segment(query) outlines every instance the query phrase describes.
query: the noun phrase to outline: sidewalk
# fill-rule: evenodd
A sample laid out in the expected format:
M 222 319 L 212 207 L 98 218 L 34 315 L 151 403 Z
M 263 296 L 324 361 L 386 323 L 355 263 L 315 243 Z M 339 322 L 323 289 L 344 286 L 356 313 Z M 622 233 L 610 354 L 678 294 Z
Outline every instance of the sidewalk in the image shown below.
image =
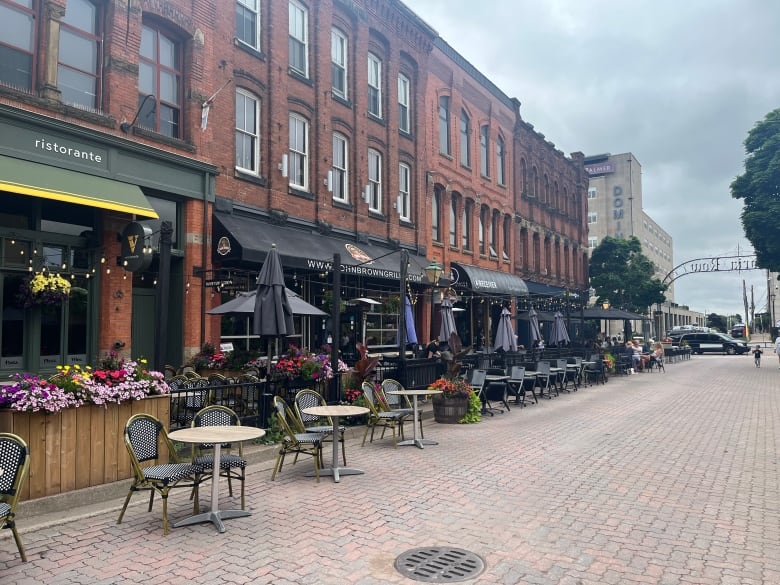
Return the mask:
M 366 474 L 344 477 L 338 485 L 325 476 L 319 484 L 305 475 L 312 462 L 287 463 L 275 482 L 270 481 L 272 461 L 264 455 L 248 469 L 247 505 L 253 517 L 226 520 L 227 531 L 219 535 L 209 523 L 183 527 L 162 536 L 159 500 L 148 514 L 146 497 L 137 495 L 121 526 L 115 523 L 125 492 L 98 511 L 78 507 L 59 512 L 49 523 L 19 515 L 19 524 L 30 562 L 21 564 L 8 530 L 0 538 L 0 582 L 4 585 L 50 584 L 199 583 L 412 585 L 418 581 L 396 570 L 395 559 L 415 548 L 455 547 L 485 562 L 483 572 L 468 573 L 464 583 L 557 585 L 652 584 L 780 584 L 780 479 L 776 464 L 780 447 L 779 369 L 772 359 L 758 370 L 749 356 L 694 356 L 691 360 L 666 365 L 666 371 L 610 378 L 610 382 L 485 419 L 477 425 L 440 425 L 426 419 L 425 436 L 440 442 L 423 450 L 412 447 L 393 448 L 388 438 L 360 448 L 361 435 L 348 438 L 347 462 Z M 188 494 L 175 492 L 168 505 L 172 522 L 190 514 Z M 223 485 L 222 506 L 235 506 Z

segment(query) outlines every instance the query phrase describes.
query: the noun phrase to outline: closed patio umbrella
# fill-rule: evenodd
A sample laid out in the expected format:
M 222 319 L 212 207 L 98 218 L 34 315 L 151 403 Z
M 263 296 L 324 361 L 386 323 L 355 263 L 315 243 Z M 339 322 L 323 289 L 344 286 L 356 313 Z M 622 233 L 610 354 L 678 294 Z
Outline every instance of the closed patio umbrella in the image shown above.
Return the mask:
M 552 345 L 559 346 L 570 341 L 570 338 L 566 329 L 564 317 L 560 312 L 555 312 L 554 319 L 548 341 L 548 344 Z
M 510 311 L 506 308 L 503 308 L 497 329 L 493 346 L 495 350 L 501 349 L 506 352 L 511 351 L 517 351 L 517 342 L 515 333 L 512 327 Z
M 542 337 L 539 325 L 538 317 L 537 313 L 533 307 L 530 308 L 529 314 L 530 332 L 531 342 L 540 341 L 542 340 Z
M 258 278 L 257 291 L 255 296 L 253 333 L 269 339 L 293 335 L 294 331 L 293 313 L 287 295 L 284 280 L 282 265 L 276 246 L 272 245 L 259 274 Z M 270 341 L 268 348 L 269 357 L 269 368 L 273 357 Z
M 451 301 L 446 298 L 441 301 L 440 309 L 441 321 L 441 326 L 439 338 L 439 342 L 448 343 L 451 335 L 454 331 L 456 334 L 456 327 L 453 314 L 453 309 Z
M 415 327 L 410 300 L 408 296 L 404 296 L 405 312 L 406 340 L 406 344 L 418 344 L 418 340 Z

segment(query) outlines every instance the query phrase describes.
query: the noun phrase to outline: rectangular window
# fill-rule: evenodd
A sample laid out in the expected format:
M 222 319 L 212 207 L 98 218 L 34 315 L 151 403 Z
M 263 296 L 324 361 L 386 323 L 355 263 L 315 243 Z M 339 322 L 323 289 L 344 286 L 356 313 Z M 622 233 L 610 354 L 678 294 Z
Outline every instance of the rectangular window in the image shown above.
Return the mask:
M 456 196 L 451 198 L 449 221 L 449 244 L 453 247 L 457 246 L 457 200 Z
M 369 210 L 381 213 L 382 203 L 382 181 L 381 172 L 382 158 L 380 153 L 370 148 L 368 154 L 369 205 Z
M 347 86 L 347 74 L 348 42 L 346 36 L 340 31 L 334 28 L 331 32 L 331 50 L 332 72 L 332 88 L 333 94 L 344 99 L 348 99 Z
M 499 185 L 506 185 L 505 162 L 505 144 L 503 139 L 500 135 L 497 141 L 496 157 L 497 175 L 497 181 Z
M 301 75 L 308 78 L 308 13 L 306 9 L 297 2 L 289 1 L 289 65 L 292 70 Z
M 587 194 L 587 198 L 589 199 L 593 199 L 597 198 L 597 191 L 594 187 L 594 189 L 589 189 Z
M 450 144 L 450 115 L 449 96 L 441 96 L 439 99 L 438 113 L 439 125 L 439 152 L 446 155 L 451 155 Z
M 466 202 L 464 205 L 461 227 L 462 232 L 462 246 L 463 250 L 471 250 L 470 230 L 471 226 L 470 218 L 473 211 L 473 207 L 470 202 Z
M 432 240 L 435 242 L 440 242 L 440 195 L 441 191 L 437 188 L 434 192 L 432 200 L 431 216 L 432 228 Z
M 598 238 L 596 237 L 592 237 L 592 236 L 588 238 L 588 246 L 591 250 L 592 249 L 598 246 Z
M 489 127 L 486 125 L 480 128 L 480 141 L 481 163 L 481 172 L 482 176 L 489 177 Z
M 35 14 L 32 0 L 18 0 L 9 5 L 5 3 L 0 5 L 0 83 L 25 91 L 31 92 L 33 88 L 33 71 L 35 50 L 38 45 L 36 38 Z
M 411 170 L 409 166 L 403 163 L 399 163 L 399 188 L 398 211 L 400 219 L 411 221 L 411 196 L 410 192 L 411 186 Z
M 408 134 L 411 130 L 410 99 L 410 82 L 408 78 L 403 75 L 399 75 L 398 80 L 398 106 L 399 104 L 398 118 L 399 130 Z
M 139 64 L 139 80 L 138 125 L 152 130 L 169 137 L 181 138 L 180 121 L 182 106 L 181 89 L 182 77 L 180 49 L 178 43 L 151 24 L 143 24 Z
M 309 147 L 308 142 L 308 121 L 300 116 L 294 114 L 290 114 L 289 123 L 289 181 L 291 186 L 305 190 L 308 190 L 309 184 L 308 151 Z
M 378 118 L 382 118 L 382 110 L 381 106 L 382 100 L 382 87 L 381 82 L 382 68 L 382 64 L 378 57 L 370 53 L 368 55 L 368 113 Z
M 333 134 L 333 153 L 332 184 L 331 182 L 333 200 L 334 199 L 345 203 L 349 201 L 348 190 L 348 143 L 346 138 L 339 134 Z
M 470 120 L 465 111 L 461 111 L 460 122 L 460 161 L 462 165 L 469 167 L 471 166 L 470 155 Z
M 90 0 L 74 0 L 68 2 L 65 15 L 61 21 L 59 46 L 58 79 L 57 83 L 64 103 L 88 109 L 98 108 L 99 75 L 101 64 L 100 59 L 99 10 Z
M 256 50 L 260 51 L 260 13 L 259 0 L 237 0 L 236 7 L 236 38 Z
M 597 212 L 588 212 L 587 219 L 587 223 L 589 224 L 593 224 L 597 223 Z
M 259 121 L 260 117 L 259 106 L 259 101 L 256 97 L 242 89 L 237 89 L 236 94 L 236 168 L 254 174 L 259 174 Z

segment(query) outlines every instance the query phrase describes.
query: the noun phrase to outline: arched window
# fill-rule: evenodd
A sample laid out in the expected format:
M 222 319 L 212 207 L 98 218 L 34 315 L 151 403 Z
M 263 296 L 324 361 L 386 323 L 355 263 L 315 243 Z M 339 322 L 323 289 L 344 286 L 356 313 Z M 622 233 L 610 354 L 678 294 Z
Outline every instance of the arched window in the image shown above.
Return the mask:
M 481 165 L 481 175 L 485 177 L 490 177 L 489 170 L 489 125 L 483 125 L 480 129 L 480 143 Z
M 487 231 L 489 228 L 488 223 L 489 219 L 488 215 L 489 211 L 487 205 L 482 205 L 480 210 L 479 227 L 479 250 L 480 254 L 486 254 L 486 239 Z
M 235 115 L 236 119 L 235 135 L 236 155 L 235 168 L 257 175 L 259 173 L 259 153 L 260 143 L 259 139 L 260 101 L 258 97 L 239 87 L 236 91 Z
M 470 232 L 472 223 L 470 219 L 473 213 L 473 201 L 469 199 L 464 201 L 463 209 L 463 213 L 461 225 L 462 243 L 462 250 L 472 250 Z
M 527 165 L 525 159 L 521 159 L 520 164 L 520 177 L 521 183 L 520 187 L 521 191 L 521 194 L 528 196 L 529 192 L 527 169 Z
M 512 224 L 512 219 L 510 215 L 505 215 L 503 223 L 502 246 L 502 256 L 504 261 L 509 261 L 510 257 L 511 228 Z
M 349 147 L 348 140 L 344 135 L 337 133 L 333 133 L 333 152 L 332 175 L 331 186 L 333 199 L 345 203 L 349 203 Z
M 308 190 L 309 186 L 309 170 L 308 159 L 310 154 L 309 147 L 309 124 L 308 120 L 299 115 L 291 113 L 289 116 L 289 184 L 294 187 L 304 190 Z
M 459 198 L 456 194 L 452 194 L 450 203 L 449 224 L 449 245 L 453 247 L 457 247 L 457 232 L 458 210 L 458 204 Z

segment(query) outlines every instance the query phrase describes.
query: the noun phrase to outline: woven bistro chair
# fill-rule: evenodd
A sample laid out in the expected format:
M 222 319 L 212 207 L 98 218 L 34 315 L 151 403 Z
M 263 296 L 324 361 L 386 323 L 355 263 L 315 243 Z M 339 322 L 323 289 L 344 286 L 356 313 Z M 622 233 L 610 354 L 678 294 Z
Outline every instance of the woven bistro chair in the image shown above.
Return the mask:
M 373 442 L 374 433 L 377 426 L 382 427 L 382 434 L 380 438 L 383 438 L 386 430 L 391 428 L 393 439 L 393 445 L 397 448 L 397 434 L 403 439 L 403 423 L 406 417 L 405 414 L 387 410 L 387 406 L 382 402 L 384 398 L 378 397 L 375 393 L 373 383 L 369 382 L 363 382 L 362 388 L 365 404 L 369 409 L 368 417 L 363 439 L 361 446 L 364 446 L 370 429 L 371 435 L 370 442 Z
M 392 391 L 404 390 L 404 387 L 397 380 L 390 378 L 385 378 L 381 383 L 380 387 L 384 400 L 391 412 L 403 413 L 406 417 L 411 418 L 414 416 L 414 409 L 407 396 L 388 394 Z M 422 419 L 422 410 L 418 409 L 418 417 L 417 424 L 419 425 L 420 437 L 424 438 Z
M 294 400 L 295 410 L 299 419 L 303 424 L 305 432 L 310 433 L 318 433 L 322 434 L 325 441 L 330 441 L 334 440 L 333 433 L 333 422 L 331 417 L 319 417 L 315 415 L 307 414 L 302 411 L 306 408 L 327 405 L 324 399 L 317 391 L 310 389 L 304 389 L 297 392 Z M 338 439 L 341 444 L 342 455 L 344 466 L 347 465 L 345 452 L 344 435 L 346 427 L 340 424 L 338 429 L 339 435 Z
M 307 433 L 302 429 L 302 425 L 292 410 L 280 396 L 274 396 L 273 402 L 278 423 L 283 435 L 279 447 L 279 451 L 271 478 L 272 482 L 281 470 L 286 454 L 295 453 L 293 464 L 295 464 L 300 454 L 313 456 L 315 475 L 318 483 L 320 481 L 319 470 L 319 465 L 322 455 L 323 433 Z
M 176 487 L 187 487 L 194 488 L 194 514 L 198 514 L 198 487 L 200 482 L 201 470 L 197 465 L 180 463 L 176 452 L 161 422 L 150 414 L 135 414 L 127 420 L 124 432 L 124 442 L 129 454 L 134 477 L 116 524 L 121 523 L 133 493 L 146 490 L 150 491 L 149 507 L 148 511 L 152 510 L 155 492 L 162 496 L 163 531 L 166 536 L 168 532 L 167 501 L 170 490 Z M 160 446 L 165 445 L 171 463 L 162 463 Z M 141 464 L 148 461 L 156 463 L 149 467 L 141 467 Z
M 245 473 L 247 462 L 243 457 L 242 442 L 238 443 L 238 454 L 231 453 L 231 443 L 221 444 L 219 468 L 220 467 L 219 475 L 227 478 L 230 497 L 233 497 L 232 479 L 240 481 L 241 487 L 241 509 L 245 510 Z M 192 427 L 211 426 L 241 426 L 240 420 L 234 411 L 227 407 L 219 405 L 211 405 L 200 410 L 195 416 L 192 423 Z M 193 445 L 193 464 L 204 471 L 204 475 L 201 479 L 201 483 L 206 479 L 211 478 L 213 482 L 213 451 L 214 444 Z
M 28 475 L 30 460 L 28 447 L 24 440 L 15 434 L 7 433 L 0 433 L 0 528 L 6 528 L 11 530 L 21 558 L 23 562 L 27 562 L 26 553 L 15 523 L 17 504 L 23 484 Z

